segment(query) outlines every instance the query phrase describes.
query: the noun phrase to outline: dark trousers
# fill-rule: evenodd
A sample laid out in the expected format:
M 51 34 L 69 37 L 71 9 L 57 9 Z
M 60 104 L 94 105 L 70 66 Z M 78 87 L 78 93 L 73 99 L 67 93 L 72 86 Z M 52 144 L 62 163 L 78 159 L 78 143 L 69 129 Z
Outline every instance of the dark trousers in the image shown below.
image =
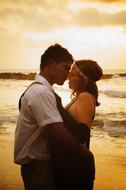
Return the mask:
M 41 161 L 34 161 L 32 162 L 21 166 L 21 173 L 24 184 L 25 190 L 55 190 L 55 184 L 53 175 L 51 166 L 49 162 Z

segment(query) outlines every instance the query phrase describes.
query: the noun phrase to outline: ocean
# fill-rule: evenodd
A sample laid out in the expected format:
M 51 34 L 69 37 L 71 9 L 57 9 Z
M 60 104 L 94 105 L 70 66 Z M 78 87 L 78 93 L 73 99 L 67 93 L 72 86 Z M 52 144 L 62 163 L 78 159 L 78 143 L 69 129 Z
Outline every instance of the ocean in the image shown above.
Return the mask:
M 100 138 L 100 135 L 107 134 L 107 135 L 115 138 L 119 137 L 122 138 L 126 137 L 126 77 L 120 77 L 119 75 L 115 74 L 111 78 L 107 79 L 103 79 L 97 83 L 99 90 L 99 100 L 101 104 L 100 105 L 96 110 L 96 114 L 95 119 L 92 126 L 92 135 L 96 135 L 97 138 Z M 14 135 L 15 128 L 18 115 L 18 101 L 20 96 L 24 91 L 27 87 L 28 85 L 32 83 L 32 80 L 27 80 L 5 79 L 0 79 L 0 135 Z M 71 92 L 68 87 L 68 82 L 66 81 L 63 86 L 54 85 L 54 88 L 57 93 L 61 96 L 64 107 L 70 100 L 70 96 Z M 97 137 L 97 133 L 98 131 L 98 135 Z
M 96 110 L 96 115 L 94 121 L 92 125 L 91 133 L 90 148 L 94 155 L 96 168 L 96 174 L 94 186 L 94 190 L 118 190 L 126 190 L 126 125 L 126 76 L 120 77 L 123 75 L 119 75 L 117 71 L 111 78 L 101 80 L 97 83 L 99 91 L 99 98 L 100 106 Z M 14 141 L 14 136 L 16 125 L 17 118 L 19 113 L 18 108 L 18 102 L 21 95 L 28 86 L 30 84 L 34 81 L 30 80 L 19 80 L 10 78 L 12 79 L 0 79 L 0 156 L 0 190 L 24 190 L 23 186 L 22 181 L 20 174 L 20 167 L 14 163 L 13 159 Z M 66 81 L 63 86 L 54 85 L 54 90 L 61 96 L 64 107 L 70 100 L 71 92 L 68 87 L 68 81 Z

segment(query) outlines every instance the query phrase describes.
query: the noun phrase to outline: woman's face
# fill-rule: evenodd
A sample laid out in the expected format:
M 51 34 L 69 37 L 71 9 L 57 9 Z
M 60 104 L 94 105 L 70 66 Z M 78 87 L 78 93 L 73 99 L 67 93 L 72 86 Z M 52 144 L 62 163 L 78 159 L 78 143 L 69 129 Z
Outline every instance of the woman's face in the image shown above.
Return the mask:
M 74 65 L 73 65 L 69 73 L 69 88 L 74 90 L 77 91 L 81 91 L 82 87 L 83 89 L 84 80 L 84 78 L 83 80 L 81 76 L 80 76 L 78 71 Z

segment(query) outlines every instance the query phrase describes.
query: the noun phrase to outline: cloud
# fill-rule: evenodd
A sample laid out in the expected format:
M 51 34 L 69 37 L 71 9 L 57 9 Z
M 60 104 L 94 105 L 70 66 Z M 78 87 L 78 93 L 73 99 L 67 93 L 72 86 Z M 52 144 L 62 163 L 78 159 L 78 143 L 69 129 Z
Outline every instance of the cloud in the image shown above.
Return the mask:
M 40 0 L 36 1 L 34 0 L 20 1 L 12 0 L 10 2 L 9 0 L 2 2 L 2 3 L 0 7 L 0 21 L 4 20 L 4 24 L 2 21 L 3 26 L 5 25 L 9 27 L 10 27 L 11 23 L 13 28 L 13 23 L 21 26 L 21 28 L 27 31 L 38 31 L 38 32 L 42 31 L 46 31 L 52 29 L 56 27 L 60 27 L 65 26 L 67 25 L 67 21 L 70 15 L 66 5 L 67 5 L 67 0 L 63 0 L 62 3 L 58 1 L 44 1 Z
M 8 41 L 8 39 L 7 35 L 11 37 L 15 37 L 15 33 L 18 37 L 18 41 L 22 41 L 24 36 L 23 33 L 27 33 L 31 32 L 32 33 L 34 32 L 39 33 L 41 32 L 46 34 L 48 32 L 55 29 L 56 28 L 65 28 L 73 26 L 83 27 L 93 27 L 98 26 L 96 27 L 107 26 L 125 26 L 126 24 L 126 11 L 124 10 L 111 14 L 102 11 L 102 12 L 95 8 L 81 8 L 80 10 L 76 11 L 70 9 L 68 5 L 72 1 L 68 0 L 61 0 L 63 1 L 55 0 L 26 0 L 28 1 L 22 0 L 1 0 L 0 3 L 0 27 L 2 31 L 1 37 L 5 37 Z M 104 1 L 99 0 L 99 2 L 116 2 L 114 3 L 121 2 L 125 2 L 122 0 L 107 0 L 102 0 Z M 90 0 L 90 2 L 96 2 L 96 0 Z M 102 9 L 102 3 L 101 5 L 101 11 Z M 81 2 L 87 2 L 85 1 L 87 0 L 83 1 Z
M 126 24 L 126 11 L 122 11 L 115 13 L 111 14 L 103 12 L 101 12 L 96 9 L 85 9 L 81 10 L 78 14 L 74 15 L 74 16 L 73 20 L 75 25 L 79 25 L 83 27 L 87 27 L 85 26 L 91 27 L 98 26 L 96 27 L 101 26 L 125 26 Z
M 15 62 L 15 65 L 20 62 L 27 62 L 31 64 L 32 60 L 35 64 L 37 58 L 40 51 L 55 41 L 64 45 L 73 51 L 76 57 L 85 56 L 98 56 L 104 57 L 104 52 L 98 53 L 105 47 L 109 47 L 114 48 L 112 46 L 121 48 L 125 49 L 125 32 L 121 39 L 117 36 L 121 33 L 121 28 L 116 28 L 118 26 L 123 26 L 126 33 L 126 6 L 123 6 L 126 2 L 122 0 L 82 0 L 25 0 L 0 0 L 0 40 L 1 58 L 3 55 L 3 63 L 11 64 Z M 112 28 L 99 28 L 103 26 L 116 26 Z M 116 35 L 115 28 L 119 30 Z M 108 29 L 110 33 L 105 31 Z M 98 46 L 97 51 L 96 48 L 97 44 Z M 122 49 L 119 51 L 122 52 Z M 84 29 L 89 28 L 86 30 Z
M 93 2 L 94 4 L 94 2 L 107 3 L 118 3 L 125 4 L 126 2 L 125 0 L 85 0 L 85 2 Z M 82 2 L 84 2 L 83 0 Z

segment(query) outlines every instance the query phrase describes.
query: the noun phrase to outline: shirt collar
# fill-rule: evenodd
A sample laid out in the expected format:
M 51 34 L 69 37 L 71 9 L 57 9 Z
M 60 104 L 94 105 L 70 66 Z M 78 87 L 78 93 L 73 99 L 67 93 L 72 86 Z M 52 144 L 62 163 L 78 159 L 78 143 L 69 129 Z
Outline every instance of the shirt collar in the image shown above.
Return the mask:
M 41 75 L 37 74 L 35 77 L 35 81 L 38 82 L 39 82 L 45 85 L 50 89 L 53 91 L 53 89 L 51 85 L 47 80 L 46 78 L 45 78 Z

